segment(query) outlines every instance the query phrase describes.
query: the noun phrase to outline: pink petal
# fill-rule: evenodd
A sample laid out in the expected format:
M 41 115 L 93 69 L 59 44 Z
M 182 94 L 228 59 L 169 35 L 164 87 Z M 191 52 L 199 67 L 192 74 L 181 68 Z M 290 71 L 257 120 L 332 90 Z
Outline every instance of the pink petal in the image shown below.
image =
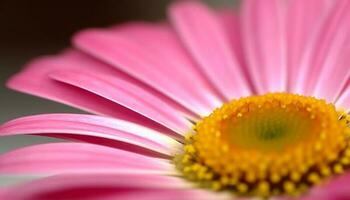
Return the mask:
M 327 99 L 329 101 L 335 101 L 339 96 L 350 76 L 350 68 L 349 70 L 350 60 L 349 56 L 350 52 L 350 14 L 347 10 L 350 9 L 350 4 L 348 3 L 346 7 L 347 9 L 343 10 L 344 15 L 339 18 L 340 21 L 336 28 L 336 33 L 330 33 L 328 40 L 330 40 L 328 46 L 324 47 L 318 55 L 319 62 L 314 65 L 321 67 L 314 69 L 314 73 L 319 75 L 316 78 L 315 83 L 310 82 L 309 89 L 313 95 Z M 326 43 L 327 42 L 326 38 L 321 40 Z M 324 32 L 321 34 L 325 34 L 325 30 Z
M 116 196 L 111 196 L 110 200 L 115 200 L 113 199 L 117 198 L 125 200 L 139 200 L 141 196 L 143 200 L 197 200 L 232 200 L 228 194 L 212 193 L 208 191 L 196 189 L 188 190 L 177 190 L 172 189 L 168 190 L 153 190 L 139 191 L 135 191 L 124 194 L 114 195 Z M 239 200 L 237 199 L 235 198 L 235 200 Z
M 330 6 L 327 0 L 293 0 L 290 5 L 288 9 L 287 20 L 287 31 L 288 53 L 288 87 L 289 91 L 294 91 L 296 86 L 297 77 L 301 75 L 299 72 L 302 60 L 310 49 L 310 43 L 315 35 L 325 16 L 329 10 Z
M 236 98 L 249 95 L 251 92 L 243 73 L 236 58 L 233 54 L 233 50 L 229 44 L 230 40 L 228 39 L 224 29 L 217 16 L 204 5 L 198 2 L 190 1 L 186 2 L 176 3 L 170 8 L 170 18 L 183 43 L 187 48 L 200 68 L 202 69 L 209 79 L 226 99 Z
M 350 109 L 350 82 L 348 82 L 345 89 L 341 94 L 339 98 L 339 99 L 336 100 L 336 104 L 335 104 L 337 108 L 347 110 L 345 111 L 349 111 Z
M 113 196 L 121 195 L 144 190 L 175 190 L 182 191 L 179 189 L 185 189 L 189 187 L 185 182 L 178 178 L 156 175 L 131 174 L 107 173 L 96 173 L 94 174 L 86 174 L 64 175 L 47 178 L 32 182 L 8 189 L 5 194 L 7 199 L 16 200 L 41 200 L 52 199 L 56 200 L 61 199 L 104 199 Z
M 129 174 L 88 174 L 62 175 L 48 178 L 36 181 L 26 184 L 8 189 L 3 192 L 6 199 L 17 200 L 45 200 L 49 199 L 55 200 L 78 199 L 85 200 L 89 199 L 98 200 L 112 200 L 116 199 L 131 200 L 141 199 L 146 200 L 161 200 L 165 199 L 174 200 L 225 200 L 223 199 L 230 200 L 232 196 L 225 193 L 213 193 L 209 191 L 195 189 L 191 189 L 190 185 L 179 178 L 155 175 Z
M 346 0 L 339 0 L 334 3 L 333 7 L 329 11 L 325 18 L 322 19 L 323 23 L 316 29 L 317 33 L 313 37 L 311 43 L 311 47 L 308 46 L 304 60 L 301 64 L 297 81 L 296 92 L 311 95 L 316 86 L 317 82 L 326 80 L 328 72 L 334 70 L 344 70 L 338 68 L 342 68 L 342 61 L 337 62 L 343 50 L 347 51 L 344 45 L 347 39 L 346 34 L 349 29 L 348 18 L 349 20 L 349 15 L 348 11 L 350 7 L 350 2 Z M 340 76 L 340 81 L 331 86 L 335 93 L 339 93 L 342 87 L 338 84 L 344 83 L 344 77 L 346 73 Z M 334 85 L 339 85 L 340 88 L 334 88 Z M 316 90 L 322 89 L 320 88 Z
M 192 86 L 188 87 L 190 85 L 195 84 L 196 79 L 191 79 L 189 74 L 185 75 L 181 72 L 175 72 L 179 69 L 177 65 L 172 64 L 170 65 L 162 61 L 162 55 L 154 51 L 149 50 L 141 43 L 134 41 L 129 37 L 125 38 L 123 34 L 119 34 L 110 31 L 94 30 L 88 30 L 80 33 L 74 38 L 74 42 L 77 47 L 90 54 L 112 65 L 126 73 L 147 84 L 173 99 L 190 110 L 201 115 L 207 114 L 213 105 L 212 98 L 202 98 L 195 98 L 203 88 L 197 88 L 196 93 L 186 88 L 192 88 Z M 158 40 L 153 42 L 159 42 Z
M 0 199 L 4 199 L 8 198 L 6 196 L 8 195 L 6 195 L 9 191 L 5 188 L 0 188 Z
M 240 19 L 239 15 L 238 15 L 237 11 L 230 8 L 231 9 L 227 9 L 221 10 L 218 14 L 218 15 L 225 31 L 226 35 L 226 37 L 229 39 L 229 43 L 232 47 L 240 66 L 251 88 L 253 93 L 255 93 L 254 89 L 255 89 L 251 81 L 251 76 L 250 78 L 248 70 L 247 68 L 246 57 L 244 54 L 242 40 L 243 39 L 241 34 Z
M 285 32 L 285 8 L 282 1 L 276 0 L 257 1 L 253 0 L 247 0 L 243 2 L 242 13 L 242 34 L 245 53 L 247 57 L 248 69 L 252 77 L 252 81 L 258 93 L 286 91 L 287 85 L 286 45 Z
M 117 26 L 111 30 L 116 34 L 125 38 L 128 38 L 142 45 L 144 50 L 152 52 L 152 54 L 157 55 L 157 59 L 161 61 L 163 65 L 168 66 L 166 72 L 170 74 L 170 78 L 174 78 L 176 74 L 176 80 L 186 83 L 186 87 L 184 89 L 191 93 L 192 98 L 196 99 L 199 101 L 207 102 L 208 106 L 209 112 L 216 107 L 221 105 L 222 101 L 216 93 L 215 89 L 200 69 L 197 68 L 193 62 L 191 57 L 186 53 L 186 49 L 181 44 L 181 42 L 172 28 L 168 24 L 162 23 L 144 23 L 139 22 L 137 23 L 129 23 L 121 26 Z
M 165 127 L 169 128 L 175 132 L 182 134 L 186 133 L 190 129 L 191 123 L 178 114 L 176 110 L 161 100 L 157 98 L 144 89 L 132 84 L 117 77 L 105 75 L 98 76 L 90 72 L 81 72 L 67 70 L 63 71 L 54 71 L 49 75 L 54 79 L 83 89 L 119 104 L 144 116 L 157 122 Z
M 350 50 L 350 39 L 348 36 L 346 41 L 342 42 L 342 47 L 337 47 L 339 51 L 337 55 L 333 52 L 334 57 L 329 59 L 320 73 L 314 90 L 311 95 L 325 99 L 330 102 L 335 102 L 346 88 L 348 86 L 347 82 L 349 81 L 350 75 L 349 64 L 350 66 L 350 56 L 349 58 Z
M 69 51 L 66 53 L 57 57 L 46 57 L 40 58 L 32 62 L 21 72 L 10 79 L 8 86 L 13 89 L 61 102 L 90 112 L 122 119 L 144 125 L 165 132 L 170 132 L 168 129 L 143 116 L 138 114 L 133 111 L 111 101 L 76 87 L 75 87 L 53 80 L 48 76 L 54 70 L 65 70 L 67 69 L 79 71 L 89 71 L 98 74 L 112 74 L 118 77 L 124 78 L 128 81 L 133 81 L 116 70 L 95 60 L 83 54 L 76 51 Z
M 171 173 L 173 166 L 167 161 L 149 157 L 117 149 L 92 144 L 82 143 L 52 143 L 50 144 L 37 145 L 19 149 L 0 155 L 0 174 L 27 174 L 47 174 L 93 172 L 118 172 L 151 173 Z
M 350 199 L 350 193 L 349 189 L 350 179 L 350 174 L 348 173 L 331 180 L 328 182 L 324 184 L 311 189 L 310 193 L 304 196 L 301 200 L 313 200 L 315 199 L 320 200 L 345 200 Z
M 171 155 L 174 151 L 175 146 L 179 144 L 176 141 L 160 133 L 126 121 L 109 118 L 90 115 L 66 114 L 51 114 L 47 115 L 39 115 L 20 118 L 6 123 L 0 127 L 0 134 L 3 136 L 7 136 L 31 134 L 41 135 L 55 137 L 77 140 L 119 148 L 144 154 L 156 156 L 165 155 Z

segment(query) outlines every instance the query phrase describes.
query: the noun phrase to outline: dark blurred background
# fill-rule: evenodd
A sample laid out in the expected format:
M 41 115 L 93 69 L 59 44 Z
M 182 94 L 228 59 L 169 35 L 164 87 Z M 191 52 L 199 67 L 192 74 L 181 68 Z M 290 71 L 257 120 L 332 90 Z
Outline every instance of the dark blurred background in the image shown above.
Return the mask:
M 57 1 L 36 0 L 32 1 L 0 0 L 0 70 L 1 106 L 0 123 L 11 118 L 27 114 L 61 111 L 59 112 L 72 111 L 69 108 L 53 103 L 7 90 L 4 86 L 5 80 L 12 74 L 19 70 L 22 65 L 32 58 L 40 55 L 56 53 L 69 45 L 72 34 L 79 30 L 88 27 L 102 27 L 117 23 L 121 23 L 132 20 L 158 20 L 164 18 L 166 5 L 171 2 L 168 0 L 154 0 L 150 1 L 144 0 L 110 0 L 88 1 L 77 0 L 75 1 L 67 1 L 63 0 Z
M 30 59 L 41 55 L 57 53 L 64 48 L 69 45 L 72 34 L 84 28 L 91 27 L 103 27 L 118 23 L 134 20 L 140 20 L 155 21 L 164 19 L 166 16 L 166 6 L 172 1 L 168 0 L 105 0 L 93 1 L 77 0 L 73 1 L 63 0 L 58 1 L 36 0 L 29 1 L 17 0 L 0 0 L 0 123 L 21 116 L 32 114 L 56 112 L 79 112 L 79 111 L 60 104 L 27 95 L 11 91 L 5 88 L 5 82 L 7 78 L 16 72 Z M 14 138 L 0 138 L 0 152 L 7 151 L 11 149 L 25 144 L 34 143 L 39 143 L 50 139 L 39 139 L 31 137 L 16 137 Z M 205 2 L 215 5 L 233 5 L 235 0 L 208 0 Z M 10 179 L 5 179 L 0 177 L 0 185 L 8 183 Z
M 109 0 L 89 1 L 77 0 L 73 1 L 63 0 L 57 1 L 35 0 L 31 1 L 9 0 L 0 0 L 0 109 L 0 123 L 12 118 L 28 114 L 59 111 L 61 112 L 72 111 L 70 108 L 43 100 L 7 90 L 4 85 L 7 78 L 19 70 L 29 59 L 42 55 L 56 53 L 70 44 L 70 36 L 79 30 L 89 27 L 103 27 L 128 21 L 135 20 L 140 20 L 155 21 L 164 19 L 166 16 L 166 7 L 172 0 Z M 205 2 L 216 5 L 225 5 L 234 4 L 235 0 L 208 0 Z

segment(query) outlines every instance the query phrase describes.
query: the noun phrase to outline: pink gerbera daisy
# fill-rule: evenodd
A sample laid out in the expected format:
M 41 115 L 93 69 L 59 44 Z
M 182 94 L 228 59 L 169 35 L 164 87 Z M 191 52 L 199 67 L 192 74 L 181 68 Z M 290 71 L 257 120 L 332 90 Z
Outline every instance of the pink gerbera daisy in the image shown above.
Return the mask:
M 350 106 L 349 68 L 350 60 L 350 0 L 245 0 L 237 11 L 233 9 L 214 11 L 198 1 L 179 1 L 169 7 L 169 23 L 132 23 L 104 29 L 91 29 L 80 32 L 73 39 L 73 47 L 58 55 L 42 57 L 35 60 L 7 83 L 10 88 L 70 105 L 95 114 L 52 114 L 23 117 L 3 124 L 0 128 L 1 136 L 25 135 L 30 134 L 64 139 L 68 141 L 25 147 L 0 155 L 0 174 L 15 175 L 34 175 L 42 178 L 0 190 L 1 199 L 17 200 L 76 199 L 121 199 L 125 200 L 148 199 L 194 200 L 259 198 L 286 199 L 290 198 L 313 199 L 350 199 L 350 139 L 349 116 L 346 111 Z

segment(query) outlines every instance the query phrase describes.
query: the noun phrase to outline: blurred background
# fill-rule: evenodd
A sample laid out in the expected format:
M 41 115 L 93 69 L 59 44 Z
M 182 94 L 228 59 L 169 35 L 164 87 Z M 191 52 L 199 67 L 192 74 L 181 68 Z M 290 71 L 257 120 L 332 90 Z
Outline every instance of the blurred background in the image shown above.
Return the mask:
M 81 112 L 70 107 L 35 97 L 11 91 L 5 88 L 5 81 L 13 74 L 18 71 L 30 59 L 41 55 L 57 53 L 69 45 L 72 34 L 82 29 L 89 27 L 103 27 L 118 23 L 134 20 L 156 21 L 166 18 L 166 7 L 172 1 L 168 0 L 107 0 L 91 1 L 77 0 L 73 1 L 63 0 L 57 1 L 35 0 L 31 1 L 9 0 L 0 0 L 0 123 L 21 116 L 33 114 L 56 112 Z M 41 143 L 51 139 L 30 137 L 11 137 L 6 138 L 0 138 L 0 153 L 22 145 L 34 143 Z M 231 6 L 235 4 L 236 0 L 207 0 L 206 2 L 214 6 Z M 0 177 L 0 184 L 7 184 L 17 179 Z

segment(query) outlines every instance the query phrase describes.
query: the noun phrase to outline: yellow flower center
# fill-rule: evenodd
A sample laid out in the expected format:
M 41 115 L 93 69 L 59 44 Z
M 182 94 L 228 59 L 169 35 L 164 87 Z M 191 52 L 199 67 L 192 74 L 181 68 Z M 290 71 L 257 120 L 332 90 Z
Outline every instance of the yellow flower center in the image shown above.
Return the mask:
M 336 110 L 334 106 L 316 98 L 284 93 L 274 93 L 264 95 L 247 97 L 232 101 L 217 109 L 211 114 L 195 125 L 193 132 L 188 134 L 183 148 L 174 158 L 175 164 L 184 177 L 204 187 L 208 187 L 217 190 L 228 190 L 237 194 L 267 197 L 274 195 L 295 195 L 305 192 L 308 188 L 348 169 L 350 164 L 349 128 L 347 124 L 349 118 L 346 114 Z

